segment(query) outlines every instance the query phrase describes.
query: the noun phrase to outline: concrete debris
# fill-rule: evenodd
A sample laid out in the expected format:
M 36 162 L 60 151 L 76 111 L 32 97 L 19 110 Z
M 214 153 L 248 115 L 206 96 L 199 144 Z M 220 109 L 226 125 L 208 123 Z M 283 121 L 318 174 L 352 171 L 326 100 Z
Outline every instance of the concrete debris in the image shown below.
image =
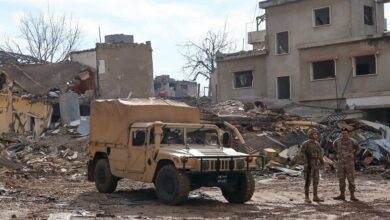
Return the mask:
M 60 96 L 60 95 L 59 91 L 49 91 L 48 96 L 54 98 L 59 98 Z
M 385 172 L 380 175 L 386 179 L 390 179 L 390 170 L 386 170 Z
M 326 169 L 335 170 L 334 162 L 337 158 L 332 148 L 333 141 L 339 137 L 341 129 L 345 128 L 350 131 L 350 136 L 358 141 L 362 149 L 357 158 L 357 166 L 363 168 L 374 165 L 387 164 L 390 166 L 390 140 L 390 128 L 382 124 L 359 119 L 363 116 L 360 111 L 349 111 L 342 113 L 334 113 L 331 109 L 307 107 L 294 104 L 290 104 L 271 109 L 269 109 L 270 104 L 263 102 L 258 103 L 246 101 L 242 102 L 235 100 L 230 100 L 211 106 L 201 106 L 202 116 L 203 120 L 223 124 L 225 121 L 234 126 L 240 131 L 245 142 L 246 147 L 242 147 L 240 143 L 236 143 L 234 147 L 236 150 L 248 153 L 258 153 L 286 165 L 299 153 L 299 147 L 307 138 L 307 133 L 308 129 L 314 127 L 318 129 L 320 133 L 320 143 L 324 150 L 326 157 Z M 254 149 L 249 152 L 247 148 Z
M 13 134 L 13 138 L 8 134 L 9 143 L 5 145 L 4 149 L 0 154 L 0 167 L 4 166 L 7 170 L 7 175 L 15 179 L 19 179 L 32 178 L 39 179 L 49 174 L 52 175 L 58 175 L 73 176 L 70 180 L 74 181 L 79 178 L 78 173 L 84 173 L 85 162 L 86 158 L 85 153 L 85 147 L 87 139 L 77 139 L 68 134 L 59 135 L 55 135 L 48 138 L 34 139 L 28 140 L 21 138 L 16 138 L 17 134 Z M 20 140 L 24 141 L 21 143 L 18 141 Z M 16 142 L 11 142 L 13 140 Z
M 74 120 L 76 121 L 71 121 L 69 124 L 69 126 L 74 127 L 76 127 L 80 125 L 80 120 Z
M 50 134 L 58 134 L 60 131 L 60 129 L 58 129 L 51 131 Z
M 17 196 L 24 200 L 31 199 L 40 204 L 56 203 L 55 209 L 64 210 L 61 206 L 68 206 L 72 204 L 76 211 L 72 211 L 47 215 L 46 219 L 108 218 L 114 218 L 119 214 L 102 211 L 99 207 L 106 206 L 132 206 L 143 206 L 155 199 L 155 191 L 143 192 L 143 185 L 139 186 L 142 195 L 149 195 L 139 198 L 137 192 L 131 200 L 127 197 L 132 191 L 117 193 L 106 195 L 90 192 L 93 185 L 86 182 L 86 149 L 89 132 L 89 117 L 82 115 L 79 119 L 71 121 L 65 125 L 54 121 L 44 132 L 42 138 L 24 134 L 4 133 L 0 137 L 0 200 L 9 201 Z M 222 128 L 230 132 L 234 138 L 231 146 L 240 151 L 256 155 L 265 156 L 265 170 L 257 172 L 258 177 L 272 177 L 272 183 L 258 181 L 257 184 L 264 185 L 290 181 L 303 176 L 303 165 L 289 166 L 298 153 L 301 145 L 307 138 L 307 129 L 314 127 L 320 131 L 320 143 L 325 153 L 325 171 L 334 172 L 336 157 L 331 147 L 334 140 L 339 137 L 341 128 L 346 128 L 350 131 L 350 135 L 358 141 L 362 149 L 357 156 L 356 166 L 367 175 L 373 174 L 380 175 L 386 179 L 390 179 L 389 163 L 390 151 L 389 128 L 382 124 L 361 120 L 336 120 L 331 123 L 311 120 L 281 109 L 270 109 L 268 104 L 260 102 L 249 102 L 229 101 L 209 107 L 208 101 L 195 100 L 193 105 L 201 106 L 202 120 L 207 121 L 215 121 Z M 62 185 L 58 191 L 55 186 L 48 187 L 48 192 L 39 191 L 39 196 L 33 192 L 41 186 L 31 184 L 34 183 L 56 185 L 59 181 Z M 67 188 L 75 191 L 76 187 L 78 195 L 63 204 L 58 203 L 68 196 Z M 85 206 L 78 206 L 81 200 L 85 200 Z M 131 188 L 138 183 L 131 182 Z M 215 197 L 210 197 L 209 200 L 214 202 Z M 258 160 L 259 168 L 263 162 Z M 203 198 L 194 197 L 193 200 L 198 200 Z M 25 187 L 30 191 L 24 192 Z
M 69 93 L 61 94 L 61 95 L 59 99 L 59 103 L 61 116 L 61 120 L 64 124 L 75 123 L 80 120 L 80 106 L 78 96 L 77 94 L 72 92 L 73 93 Z M 75 126 L 79 125 L 79 123 L 74 125 Z
M 82 116 L 77 131 L 80 135 L 81 136 L 87 136 L 89 133 L 89 117 L 85 116 Z
M 283 150 L 283 151 L 279 153 L 279 157 L 281 157 L 285 159 L 288 159 L 288 155 L 289 149 L 287 149 Z
M 299 152 L 299 146 L 297 145 L 295 145 L 288 148 L 288 150 L 287 155 L 289 160 L 291 160 L 297 156 Z
M 78 157 L 78 152 L 73 152 L 72 156 L 68 156 L 66 157 L 69 161 L 76 160 Z
M 301 171 L 297 171 L 290 169 L 282 167 L 274 166 L 269 166 L 267 167 L 271 170 L 274 170 L 278 172 L 281 172 L 283 174 L 294 177 L 297 177 L 302 175 L 302 172 Z

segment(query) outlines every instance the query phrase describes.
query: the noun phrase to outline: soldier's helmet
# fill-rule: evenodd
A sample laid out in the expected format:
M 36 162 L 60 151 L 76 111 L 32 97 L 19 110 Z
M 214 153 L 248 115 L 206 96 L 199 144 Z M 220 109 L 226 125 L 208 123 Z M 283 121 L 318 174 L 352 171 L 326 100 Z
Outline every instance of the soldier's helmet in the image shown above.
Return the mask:
M 316 128 L 312 128 L 308 130 L 307 134 L 309 138 L 315 133 L 319 134 L 318 133 L 318 130 Z

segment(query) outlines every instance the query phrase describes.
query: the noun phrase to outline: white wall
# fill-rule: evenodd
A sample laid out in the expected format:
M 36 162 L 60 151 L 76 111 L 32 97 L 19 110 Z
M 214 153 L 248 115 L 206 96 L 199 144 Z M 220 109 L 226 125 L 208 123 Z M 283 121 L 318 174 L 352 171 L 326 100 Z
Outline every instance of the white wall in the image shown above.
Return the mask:
M 87 66 L 88 66 L 93 69 L 96 70 L 96 52 L 95 50 L 91 50 L 91 51 L 78 52 L 72 53 L 71 54 L 70 53 L 71 61 L 78 62 Z

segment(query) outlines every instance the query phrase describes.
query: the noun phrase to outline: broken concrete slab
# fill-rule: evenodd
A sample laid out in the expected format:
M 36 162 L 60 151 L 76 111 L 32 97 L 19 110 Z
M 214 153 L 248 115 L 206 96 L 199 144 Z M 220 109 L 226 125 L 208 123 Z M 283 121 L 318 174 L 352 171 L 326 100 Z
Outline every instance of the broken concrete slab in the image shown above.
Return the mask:
M 287 152 L 288 159 L 293 160 L 293 158 L 294 158 L 298 155 L 299 151 L 299 146 L 297 145 L 293 145 L 295 146 L 290 146 L 292 147 L 288 148 L 288 154 Z
M 301 171 L 297 171 L 282 167 L 272 166 L 270 166 L 269 169 L 273 169 L 281 172 L 289 176 L 296 177 L 303 175 Z
M 77 131 L 81 136 L 87 136 L 89 133 L 89 117 L 85 116 L 82 116 Z
M 69 123 L 69 126 L 72 127 L 76 127 L 80 125 L 81 121 L 79 118 L 78 120 L 72 121 Z
M 80 106 L 78 96 L 76 93 L 70 92 L 72 93 L 66 93 L 61 95 L 59 99 L 60 111 L 61 116 L 61 120 L 64 124 L 68 124 L 74 121 L 80 120 Z

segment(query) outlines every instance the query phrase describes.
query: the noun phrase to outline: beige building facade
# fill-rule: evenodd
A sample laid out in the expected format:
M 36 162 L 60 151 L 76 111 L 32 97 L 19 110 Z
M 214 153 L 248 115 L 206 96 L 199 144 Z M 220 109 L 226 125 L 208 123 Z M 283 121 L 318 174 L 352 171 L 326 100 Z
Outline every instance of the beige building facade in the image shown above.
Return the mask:
M 91 67 L 97 70 L 96 80 L 97 95 L 101 98 L 126 98 L 130 96 L 134 98 L 154 97 L 153 72 L 153 66 L 152 49 L 150 41 L 143 43 L 134 43 L 132 35 L 110 35 L 105 38 L 110 40 L 105 43 L 97 43 L 95 49 L 71 52 L 71 60 Z
M 260 51 L 256 51 L 241 53 L 219 55 L 217 73 L 215 74 L 217 85 L 214 84 L 212 94 L 214 94 L 217 102 L 225 101 L 231 99 L 252 99 L 258 97 L 267 97 L 267 88 L 265 64 L 265 51 Z
M 217 100 L 222 101 L 229 99 L 244 99 L 248 96 L 262 98 L 285 99 L 310 105 L 337 108 L 348 108 L 363 109 L 380 107 L 385 108 L 390 107 L 390 86 L 386 86 L 390 81 L 390 33 L 386 31 L 386 25 L 384 13 L 384 4 L 390 1 L 386 0 L 269 0 L 260 2 L 260 7 L 265 9 L 266 30 L 251 32 L 248 37 L 255 50 L 242 53 L 238 56 L 226 54 L 219 56 L 218 61 Z M 237 72 L 234 68 L 251 65 L 257 67 L 256 71 L 252 71 L 252 86 L 241 89 L 232 89 L 232 81 Z M 264 54 L 253 58 L 253 51 L 260 51 Z

